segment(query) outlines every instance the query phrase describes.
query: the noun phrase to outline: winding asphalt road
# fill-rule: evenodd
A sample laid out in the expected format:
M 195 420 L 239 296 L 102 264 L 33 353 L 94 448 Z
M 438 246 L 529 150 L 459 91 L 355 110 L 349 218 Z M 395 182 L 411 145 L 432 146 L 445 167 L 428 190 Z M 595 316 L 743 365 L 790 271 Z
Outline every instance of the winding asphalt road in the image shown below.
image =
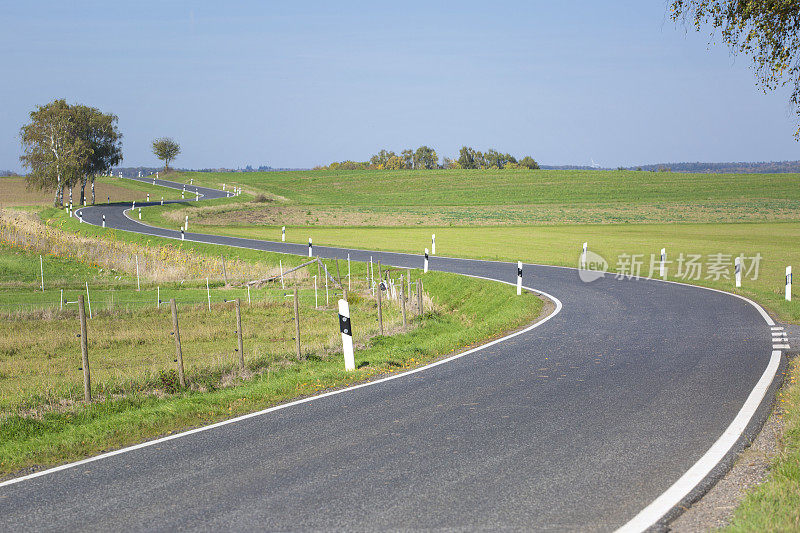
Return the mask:
M 655 280 L 616 280 L 609 277 L 583 283 L 574 269 L 525 264 L 525 285 L 550 294 L 563 305 L 549 320 L 518 335 L 431 368 L 228 423 L 0 486 L 0 530 L 338 530 L 357 531 L 427 529 L 458 530 L 637 530 L 662 525 L 675 514 L 676 504 L 691 501 L 719 476 L 759 426 L 773 399 L 781 353 L 772 349 L 770 320 L 755 305 L 729 294 Z M 516 264 L 431 257 L 431 269 L 515 282 Z M 98 225 L 104 213 L 108 227 L 177 238 L 180 232 L 141 225 L 125 216 L 126 204 L 83 208 L 83 221 Z M 314 255 L 368 261 L 370 256 L 390 265 L 421 268 L 421 256 L 314 246 Z M 308 246 L 188 233 L 189 240 L 305 255 Z M 225 193 L 189 186 L 211 199 Z

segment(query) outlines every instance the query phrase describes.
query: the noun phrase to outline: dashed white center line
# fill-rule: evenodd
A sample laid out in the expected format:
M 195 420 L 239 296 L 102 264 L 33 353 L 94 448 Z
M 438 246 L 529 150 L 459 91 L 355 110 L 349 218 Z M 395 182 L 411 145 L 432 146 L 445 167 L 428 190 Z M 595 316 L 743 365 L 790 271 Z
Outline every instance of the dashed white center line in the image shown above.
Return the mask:
M 791 345 L 787 344 L 773 344 L 773 349 L 789 349 Z

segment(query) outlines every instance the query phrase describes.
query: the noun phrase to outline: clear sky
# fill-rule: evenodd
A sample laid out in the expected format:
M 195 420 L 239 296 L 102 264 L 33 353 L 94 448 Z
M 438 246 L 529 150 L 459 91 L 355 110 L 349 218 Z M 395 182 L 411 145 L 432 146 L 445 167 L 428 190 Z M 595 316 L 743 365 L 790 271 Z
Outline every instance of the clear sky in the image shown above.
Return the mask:
M 463 144 L 533 157 L 542 164 L 588 164 L 591 158 L 604 166 L 681 161 L 747 161 L 800 159 L 786 90 L 765 94 L 758 89 L 747 57 L 732 58 L 724 45 L 708 46 L 708 34 L 696 34 L 667 20 L 667 1 L 452 1 L 227 2 L 133 1 L 52 1 L 18 2 L 0 2 L 0 73 L 0 169 L 19 170 L 19 129 L 35 106 L 60 97 L 117 114 L 124 139 L 124 166 L 157 165 L 149 144 L 157 136 L 173 136 L 184 148 L 175 165 L 191 168 L 269 164 L 274 167 L 306 167 L 343 159 L 365 160 L 382 147 L 397 150 L 427 144 L 452 157 Z

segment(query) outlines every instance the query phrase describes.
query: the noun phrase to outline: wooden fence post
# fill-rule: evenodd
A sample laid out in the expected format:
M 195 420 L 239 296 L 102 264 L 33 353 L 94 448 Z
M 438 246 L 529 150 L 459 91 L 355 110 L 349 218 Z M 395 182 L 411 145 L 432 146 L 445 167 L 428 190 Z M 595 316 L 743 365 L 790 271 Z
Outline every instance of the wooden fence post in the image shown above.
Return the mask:
M 381 336 L 383 336 L 384 332 L 382 316 L 382 295 L 381 284 L 380 281 L 376 289 L 377 305 L 378 313 L 379 331 Z
M 237 334 L 238 338 L 238 342 L 239 362 L 240 370 L 243 371 L 245 367 L 244 360 L 243 337 L 241 321 L 240 300 L 238 297 L 235 301 L 236 321 Z
M 300 333 L 299 299 L 298 292 L 296 286 L 294 289 L 294 314 L 295 330 L 296 348 L 298 359 L 302 360 L 301 348 Z
M 88 353 L 88 345 L 87 326 L 84 299 L 84 295 L 78 295 L 78 304 L 80 320 L 80 332 L 82 360 L 82 366 L 84 381 L 84 390 L 85 402 L 87 403 L 91 402 L 91 388 L 90 373 Z
M 175 361 L 178 365 L 179 380 L 181 388 L 185 388 L 185 381 L 180 335 L 179 330 L 177 308 L 175 298 L 171 298 L 170 302 L 172 314 L 173 328 L 173 334 L 175 339 L 176 353 L 176 357 Z

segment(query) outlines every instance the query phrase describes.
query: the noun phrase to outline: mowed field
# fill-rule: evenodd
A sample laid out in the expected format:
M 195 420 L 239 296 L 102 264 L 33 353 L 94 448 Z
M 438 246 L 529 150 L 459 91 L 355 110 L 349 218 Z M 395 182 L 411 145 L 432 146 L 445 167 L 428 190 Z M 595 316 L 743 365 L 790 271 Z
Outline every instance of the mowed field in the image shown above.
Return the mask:
M 610 270 L 631 269 L 627 262 L 637 262 L 639 275 L 652 277 L 651 261 L 662 248 L 667 248 L 667 279 L 734 291 L 733 257 L 744 255 L 747 269 L 743 287 L 736 292 L 753 297 L 783 320 L 800 321 L 800 303 L 783 301 L 785 266 L 800 264 L 800 187 L 800 174 L 691 174 L 618 171 L 538 171 L 310 171 L 263 173 L 194 173 L 181 176 L 211 186 L 241 185 L 248 194 L 198 207 L 168 206 L 144 210 L 143 215 L 147 223 L 177 228 L 188 214 L 192 231 L 271 240 L 279 240 L 281 226 L 287 225 L 287 241 L 306 242 L 310 236 L 316 244 L 419 253 L 431 246 L 431 234 L 436 234 L 438 255 L 577 266 L 583 241 L 607 260 Z M 699 271 L 685 268 L 690 259 L 701 264 Z

